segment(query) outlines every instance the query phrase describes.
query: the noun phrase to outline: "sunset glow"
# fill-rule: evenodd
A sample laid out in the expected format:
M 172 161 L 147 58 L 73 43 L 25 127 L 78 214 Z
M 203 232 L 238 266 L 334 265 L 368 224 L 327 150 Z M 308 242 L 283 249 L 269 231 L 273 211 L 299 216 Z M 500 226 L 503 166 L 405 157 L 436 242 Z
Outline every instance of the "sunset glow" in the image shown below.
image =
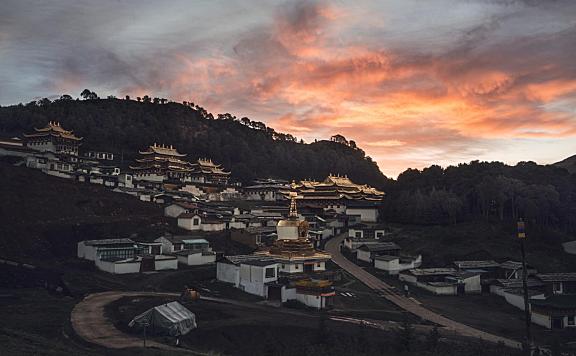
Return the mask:
M 576 1 L 459 1 L 455 0 L 413 1 L 336 2 L 307 1 L 285 2 L 232 2 L 171 2 L 166 5 L 148 1 L 138 5 L 120 2 L 55 2 L 48 8 L 13 1 L 0 4 L 0 104 L 5 105 L 68 93 L 77 96 L 84 87 L 104 95 L 151 95 L 195 102 L 214 114 L 229 112 L 239 117 L 246 116 L 309 142 L 339 133 L 355 141 L 374 159 L 385 174 L 393 177 L 409 167 L 420 168 L 434 164 L 446 165 L 473 160 L 500 160 L 511 164 L 525 159 L 549 164 L 576 153 Z M 60 39 L 46 44 L 47 37 Z

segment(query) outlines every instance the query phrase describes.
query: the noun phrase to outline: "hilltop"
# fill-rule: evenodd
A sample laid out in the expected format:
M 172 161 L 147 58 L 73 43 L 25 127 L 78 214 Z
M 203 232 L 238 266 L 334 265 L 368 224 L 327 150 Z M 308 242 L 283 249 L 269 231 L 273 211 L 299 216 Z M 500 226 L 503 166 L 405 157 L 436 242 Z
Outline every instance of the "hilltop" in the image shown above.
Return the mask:
M 17 136 L 30 131 L 35 127 L 42 127 L 49 121 L 59 121 L 66 128 L 84 137 L 83 147 L 117 153 L 126 165 L 135 158 L 138 151 L 155 142 L 175 146 L 180 152 L 187 153 L 190 158 L 208 157 L 232 172 L 233 178 L 242 182 L 248 182 L 258 177 L 270 177 L 288 179 L 322 179 L 331 173 L 346 174 L 356 182 L 370 185 L 382 189 L 388 181 L 376 164 L 364 151 L 354 145 L 347 145 L 323 140 L 308 144 L 301 142 L 291 135 L 278 132 L 260 122 L 252 121 L 247 118 L 237 119 L 229 114 L 220 115 L 215 119 L 201 107 L 186 103 L 169 102 L 164 104 L 111 98 L 107 99 L 74 100 L 70 99 L 53 101 L 46 100 L 0 108 L 0 135 L 6 137 Z

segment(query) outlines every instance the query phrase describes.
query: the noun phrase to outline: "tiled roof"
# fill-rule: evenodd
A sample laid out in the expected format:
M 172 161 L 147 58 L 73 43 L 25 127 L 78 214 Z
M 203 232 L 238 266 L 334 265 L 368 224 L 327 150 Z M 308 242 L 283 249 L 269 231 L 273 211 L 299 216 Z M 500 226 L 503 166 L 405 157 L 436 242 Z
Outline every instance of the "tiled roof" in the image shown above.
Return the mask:
M 481 260 L 479 261 L 454 261 L 454 263 L 458 268 L 465 269 L 486 268 L 498 267 L 500 264 L 493 260 Z
M 576 272 L 571 272 L 567 273 L 552 273 L 538 274 L 535 276 L 544 282 L 557 282 L 572 281 L 576 281 Z
M 115 239 L 107 239 L 93 240 L 89 240 L 83 241 L 85 246 L 95 246 L 103 245 L 124 244 L 136 244 L 134 243 L 136 242 L 131 239 L 127 238 L 119 238 Z

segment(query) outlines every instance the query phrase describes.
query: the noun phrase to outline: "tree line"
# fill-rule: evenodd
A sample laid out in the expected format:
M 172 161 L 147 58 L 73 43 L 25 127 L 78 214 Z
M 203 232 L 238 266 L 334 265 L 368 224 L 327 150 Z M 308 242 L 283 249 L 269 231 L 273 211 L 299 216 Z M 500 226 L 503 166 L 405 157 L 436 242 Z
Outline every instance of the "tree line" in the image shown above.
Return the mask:
M 522 218 L 534 226 L 560 228 L 567 232 L 576 232 L 576 175 L 570 174 L 567 170 L 552 165 L 548 166 L 539 165 L 533 162 L 521 162 L 512 167 L 499 162 L 484 162 L 474 161 L 469 163 L 445 168 L 433 166 L 421 170 L 409 169 L 399 175 L 398 179 L 389 186 L 385 210 L 388 217 L 396 221 L 421 224 L 435 224 L 439 223 L 450 224 L 482 217 L 496 219 L 502 221 L 515 221 Z

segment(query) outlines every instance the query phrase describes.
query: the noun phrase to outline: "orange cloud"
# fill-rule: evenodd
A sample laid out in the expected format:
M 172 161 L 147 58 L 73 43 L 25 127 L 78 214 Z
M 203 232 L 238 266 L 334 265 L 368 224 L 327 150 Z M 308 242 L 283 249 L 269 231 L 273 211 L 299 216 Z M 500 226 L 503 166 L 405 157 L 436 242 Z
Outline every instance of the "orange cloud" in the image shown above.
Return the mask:
M 240 37 L 232 55 L 223 51 L 204 58 L 194 58 L 184 53 L 175 54 L 173 64 L 179 70 L 177 77 L 151 83 L 150 88 L 160 87 L 179 99 L 196 101 L 211 110 L 236 113 L 265 121 L 276 129 L 300 135 L 308 140 L 340 133 L 354 140 L 379 162 L 383 171 L 398 173 L 400 168 L 475 158 L 492 148 L 500 140 L 515 138 L 535 139 L 576 136 L 576 121 L 574 113 L 558 102 L 567 99 L 573 106 L 576 95 L 576 75 L 571 56 L 565 56 L 561 47 L 576 31 L 564 34 L 559 44 L 546 37 L 535 37 L 521 41 L 498 43 L 480 48 L 469 45 L 434 55 L 415 54 L 408 50 L 341 41 L 337 32 L 337 21 L 347 14 L 335 6 L 320 2 L 301 2 L 281 7 L 271 26 L 250 31 Z M 530 56 L 535 53 L 548 53 L 556 63 L 551 64 L 549 56 Z

